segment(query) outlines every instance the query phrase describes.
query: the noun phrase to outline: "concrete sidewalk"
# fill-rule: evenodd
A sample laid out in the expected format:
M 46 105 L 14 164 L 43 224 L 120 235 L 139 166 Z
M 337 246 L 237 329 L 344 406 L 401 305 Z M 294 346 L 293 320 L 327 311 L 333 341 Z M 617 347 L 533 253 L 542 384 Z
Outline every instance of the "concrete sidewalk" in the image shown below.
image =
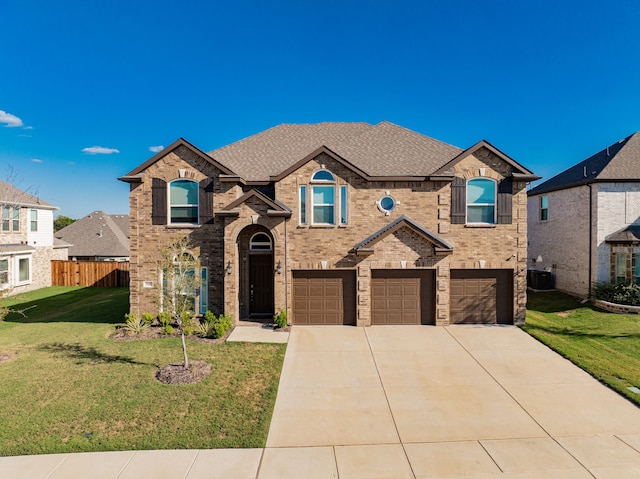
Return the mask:
M 640 477 L 640 410 L 517 328 L 494 326 L 472 326 L 432 327 L 393 326 L 362 328 L 340 327 L 296 327 L 291 332 L 266 449 L 113 452 L 0 458 L 0 478 L 94 478 L 117 479 L 142 478 L 256 478 L 260 479 L 369 478 L 508 478 L 619 479 Z M 243 331 L 280 339 L 285 333 Z

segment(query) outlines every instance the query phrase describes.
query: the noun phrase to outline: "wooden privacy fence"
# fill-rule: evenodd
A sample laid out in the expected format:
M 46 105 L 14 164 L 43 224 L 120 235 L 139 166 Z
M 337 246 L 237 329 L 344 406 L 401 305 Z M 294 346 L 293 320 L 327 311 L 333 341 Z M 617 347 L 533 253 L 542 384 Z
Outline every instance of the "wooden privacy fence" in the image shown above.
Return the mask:
M 83 286 L 106 287 L 129 287 L 129 280 L 130 262 L 77 261 L 52 260 L 52 285 L 57 286 Z

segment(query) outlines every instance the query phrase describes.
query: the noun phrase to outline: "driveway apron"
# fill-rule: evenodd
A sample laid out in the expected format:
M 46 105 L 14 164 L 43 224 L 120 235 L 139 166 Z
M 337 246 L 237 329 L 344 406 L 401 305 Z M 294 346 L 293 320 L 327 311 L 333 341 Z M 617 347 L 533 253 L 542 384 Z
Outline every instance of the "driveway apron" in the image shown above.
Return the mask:
M 285 464 L 278 472 L 279 477 L 295 477 L 296 469 L 311 453 L 309 447 L 317 448 L 317 471 L 328 471 L 322 477 L 409 477 L 553 477 L 571 478 L 640 477 L 640 409 L 514 326 L 383 326 L 364 328 L 334 327 L 296 327 L 292 329 L 262 466 Z M 261 467 L 260 478 L 268 477 L 268 467 Z

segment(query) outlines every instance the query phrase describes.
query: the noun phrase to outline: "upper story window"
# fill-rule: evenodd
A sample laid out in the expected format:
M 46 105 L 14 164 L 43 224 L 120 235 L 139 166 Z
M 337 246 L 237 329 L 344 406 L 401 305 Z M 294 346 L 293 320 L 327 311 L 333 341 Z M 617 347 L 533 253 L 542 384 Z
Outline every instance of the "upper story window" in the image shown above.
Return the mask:
M 30 231 L 33 232 L 37 232 L 38 230 L 38 211 L 34 209 L 30 210 Z
M 486 178 L 475 178 L 467 181 L 467 215 L 466 219 L 467 223 L 485 223 L 492 224 L 496 222 L 496 181 Z
M 198 224 L 198 202 L 199 184 L 194 181 L 181 179 L 170 182 L 169 187 L 169 203 L 170 211 L 169 216 L 171 224 L 179 223 Z
M 323 169 L 316 171 L 311 177 L 311 185 L 299 185 L 299 224 L 304 225 L 308 224 L 315 225 L 346 225 L 348 222 L 348 185 L 342 185 L 338 186 L 334 174 L 327 170 Z
M 250 240 L 249 247 L 250 251 L 272 251 L 272 245 L 270 237 L 264 233 L 257 233 L 252 236 Z
M 16 207 L 6 206 L 2 206 L 1 223 L 1 232 L 18 232 L 20 228 L 19 225 L 19 213 L 20 209 Z
M 544 195 L 540 197 L 540 220 L 543 221 L 547 221 L 548 219 L 548 196 Z

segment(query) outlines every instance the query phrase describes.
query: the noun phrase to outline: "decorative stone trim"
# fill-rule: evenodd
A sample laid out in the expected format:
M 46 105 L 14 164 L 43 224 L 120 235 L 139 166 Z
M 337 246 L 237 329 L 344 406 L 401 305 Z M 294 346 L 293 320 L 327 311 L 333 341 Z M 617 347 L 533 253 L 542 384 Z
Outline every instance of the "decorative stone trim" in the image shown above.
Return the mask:
M 596 307 L 606 310 L 606 311 L 618 314 L 640 314 L 640 306 L 634 306 L 618 304 L 596 299 L 592 301 Z

